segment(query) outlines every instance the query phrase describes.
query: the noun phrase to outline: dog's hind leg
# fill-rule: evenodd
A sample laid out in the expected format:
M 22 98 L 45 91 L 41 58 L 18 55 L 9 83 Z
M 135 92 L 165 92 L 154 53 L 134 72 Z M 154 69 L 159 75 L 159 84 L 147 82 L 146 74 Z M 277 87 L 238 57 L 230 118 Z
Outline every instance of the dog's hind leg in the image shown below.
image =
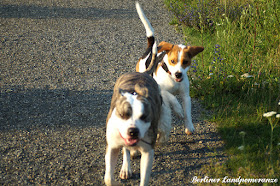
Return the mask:
M 132 176 L 132 172 L 130 162 L 130 151 L 124 147 L 123 148 L 123 162 L 122 167 L 120 173 L 120 178 L 123 179 L 128 179 Z

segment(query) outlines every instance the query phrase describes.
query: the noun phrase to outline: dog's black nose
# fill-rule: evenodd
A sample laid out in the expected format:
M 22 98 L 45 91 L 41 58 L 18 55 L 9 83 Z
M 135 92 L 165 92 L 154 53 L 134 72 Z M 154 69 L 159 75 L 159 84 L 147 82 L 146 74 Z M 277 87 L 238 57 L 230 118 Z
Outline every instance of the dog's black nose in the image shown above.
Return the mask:
M 129 128 L 128 130 L 128 134 L 129 136 L 137 138 L 139 134 L 139 129 L 137 128 Z
M 176 72 L 175 75 L 176 78 L 180 79 L 182 77 L 182 73 L 180 72 Z

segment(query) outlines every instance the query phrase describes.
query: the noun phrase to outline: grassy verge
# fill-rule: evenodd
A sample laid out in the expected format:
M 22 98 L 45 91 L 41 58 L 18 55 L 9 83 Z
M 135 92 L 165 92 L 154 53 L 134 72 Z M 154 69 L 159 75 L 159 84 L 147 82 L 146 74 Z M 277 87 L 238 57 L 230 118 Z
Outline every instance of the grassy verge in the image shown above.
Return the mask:
M 165 4 L 174 15 L 174 19 L 171 23 L 184 33 L 186 40 L 186 44 L 195 45 L 201 45 L 205 47 L 204 52 L 196 57 L 188 74 L 192 82 L 191 96 L 200 98 L 206 107 L 213 110 L 214 114 L 211 120 L 217 123 L 218 129 L 226 143 L 226 151 L 230 158 L 224 165 L 214 164 L 204 168 L 205 174 L 211 177 L 221 177 L 225 176 L 251 178 L 280 178 L 280 124 L 279 119 L 280 107 L 279 102 L 280 96 L 280 2 L 276 0 L 240 0 L 236 1 L 230 0 L 164 0 Z M 270 111 L 276 111 L 269 117 L 262 115 Z

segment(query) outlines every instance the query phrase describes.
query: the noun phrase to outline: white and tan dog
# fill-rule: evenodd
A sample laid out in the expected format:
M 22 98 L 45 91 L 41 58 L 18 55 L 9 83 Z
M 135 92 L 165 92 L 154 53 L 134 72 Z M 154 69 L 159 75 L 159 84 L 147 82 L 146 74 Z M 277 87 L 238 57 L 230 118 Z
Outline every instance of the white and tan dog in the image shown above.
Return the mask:
M 183 101 L 184 117 L 185 133 L 189 135 L 195 131 L 192 121 L 191 114 L 191 99 L 189 93 L 189 85 L 190 87 L 189 80 L 187 74 L 191 64 L 191 59 L 199 53 L 203 51 L 204 47 L 196 46 L 175 45 L 163 41 L 159 44 L 158 49 L 158 55 L 161 55 L 162 51 L 166 52 L 162 62 L 158 63 L 157 68 L 153 75 L 154 78 L 159 85 L 162 91 L 167 91 L 174 95 L 180 94 Z M 145 71 L 147 64 L 148 63 L 140 60 L 136 66 L 136 71 L 141 72 Z M 176 112 L 181 112 L 174 108 L 172 109 Z
M 106 153 L 105 157 L 106 169 L 104 180 L 106 185 L 115 185 L 114 176 L 114 172 L 118 157 L 118 153 L 121 147 L 123 147 L 123 164 L 120 173 L 120 178 L 127 179 L 133 174 L 130 167 L 130 150 L 136 151 L 137 150 L 141 152 L 141 161 L 140 170 L 141 180 L 140 185 L 148 185 L 151 172 L 154 153 L 154 149 L 156 141 L 158 129 L 158 124 L 161 111 L 162 101 L 159 87 L 153 78 L 147 73 L 132 72 L 122 75 L 117 81 L 115 86 L 110 109 L 107 119 L 106 139 L 107 143 Z
M 159 131 L 162 138 L 167 138 L 170 131 L 171 120 L 171 116 L 169 108 L 170 103 L 176 107 L 180 106 L 176 98 L 171 94 L 165 91 L 160 91 L 160 88 L 156 82 L 151 76 L 154 72 L 161 56 L 157 56 L 157 48 L 153 34 L 153 29 L 138 3 L 136 3 L 136 8 L 140 18 L 145 26 L 148 40 L 148 47 L 144 55 L 140 60 L 149 64 L 148 68 L 142 73 L 137 72 L 127 73 L 123 75 L 116 81 L 109 111 L 106 122 L 106 139 L 107 143 L 105 159 L 106 168 L 104 180 L 106 185 L 114 185 L 118 183 L 114 181 L 114 173 L 120 148 L 123 148 L 123 164 L 120 173 L 120 179 L 127 179 L 132 176 L 132 173 L 130 165 L 130 151 L 141 151 L 141 157 L 140 174 L 141 178 L 140 185 L 148 185 L 151 172 L 154 153 L 154 149 Z

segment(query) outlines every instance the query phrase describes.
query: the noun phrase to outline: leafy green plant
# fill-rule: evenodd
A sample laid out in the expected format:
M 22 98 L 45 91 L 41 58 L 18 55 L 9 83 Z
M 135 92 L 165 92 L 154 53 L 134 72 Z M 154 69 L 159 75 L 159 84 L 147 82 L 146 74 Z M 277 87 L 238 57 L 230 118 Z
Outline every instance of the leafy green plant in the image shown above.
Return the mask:
M 240 17 L 242 11 L 246 8 L 247 4 L 243 3 L 242 5 L 237 4 L 234 0 L 229 1 L 211 0 L 212 1 L 207 0 L 203 0 L 193 1 L 189 0 L 183 1 L 169 0 L 165 0 L 165 3 L 168 4 L 168 8 L 172 11 L 181 24 L 183 24 L 186 26 L 194 28 L 198 30 L 202 29 L 211 29 L 209 30 L 215 29 L 216 23 L 218 18 L 223 15 L 227 17 L 232 21 L 234 21 Z
M 271 128 L 270 145 L 270 153 L 269 151 L 270 157 L 270 167 L 272 171 L 272 174 L 274 174 L 273 159 L 273 140 L 274 130 L 278 125 L 278 123 L 280 118 L 280 114 L 276 114 L 278 113 L 274 111 L 269 111 L 271 112 L 264 113 L 263 116 L 267 118 L 269 122 Z
M 189 75 L 191 83 L 191 96 L 199 98 L 206 107 L 215 111 L 211 120 L 217 123 L 218 129 L 226 143 L 226 151 L 231 157 L 225 165 L 214 165 L 215 169 L 211 174 L 234 176 L 240 175 L 250 177 L 257 177 L 262 176 L 275 177 L 280 176 L 279 160 L 280 148 L 280 132 L 279 127 L 273 128 L 273 133 L 270 126 L 266 124 L 263 114 L 269 110 L 279 110 L 278 102 L 280 94 L 280 33 L 280 24 L 279 20 L 280 10 L 280 2 L 276 0 L 239 0 L 235 1 L 227 0 L 197 0 L 193 1 L 185 0 L 165 0 L 166 5 L 175 17 L 172 23 L 177 25 L 185 36 L 186 44 L 204 46 L 205 50 L 195 58 L 189 71 Z M 238 135 L 240 131 L 246 132 L 246 142 L 245 151 L 239 150 L 240 145 L 240 141 L 244 142 L 242 136 Z M 190 11 L 195 15 L 191 20 Z M 267 167 L 273 167 L 273 171 L 267 169 Z M 231 14 L 236 11 L 235 17 Z M 246 157 L 246 163 L 242 160 Z

